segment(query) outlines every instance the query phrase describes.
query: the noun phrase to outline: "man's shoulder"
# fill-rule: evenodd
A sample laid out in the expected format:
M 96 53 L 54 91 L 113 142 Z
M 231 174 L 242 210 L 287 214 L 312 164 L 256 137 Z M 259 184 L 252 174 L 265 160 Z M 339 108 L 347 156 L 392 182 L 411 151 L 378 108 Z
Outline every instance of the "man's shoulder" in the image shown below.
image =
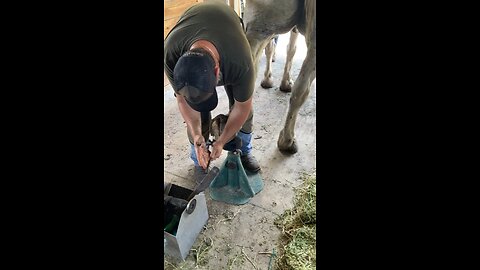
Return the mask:
M 231 61 L 233 62 L 228 63 L 228 67 L 225 68 L 225 82 L 226 84 L 237 85 L 248 84 L 248 81 L 255 80 L 254 75 L 253 68 L 253 64 L 248 62 L 248 61 L 241 62 Z

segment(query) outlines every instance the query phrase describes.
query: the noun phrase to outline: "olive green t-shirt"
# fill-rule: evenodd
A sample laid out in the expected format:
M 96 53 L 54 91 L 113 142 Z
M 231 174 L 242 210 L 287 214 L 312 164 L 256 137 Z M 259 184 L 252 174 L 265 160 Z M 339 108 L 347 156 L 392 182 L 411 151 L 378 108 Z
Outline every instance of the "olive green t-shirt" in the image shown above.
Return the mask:
M 232 8 L 222 3 L 209 2 L 195 5 L 185 11 L 164 41 L 164 70 L 171 84 L 173 85 L 173 70 L 180 56 L 190 49 L 193 43 L 199 40 L 206 40 L 214 44 L 220 56 L 220 81 L 217 86 L 227 85 L 231 85 L 234 99 L 241 102 L 248 100 L 253 95 L 255 80 L 253 62 L 250 48 L 238 16 Z

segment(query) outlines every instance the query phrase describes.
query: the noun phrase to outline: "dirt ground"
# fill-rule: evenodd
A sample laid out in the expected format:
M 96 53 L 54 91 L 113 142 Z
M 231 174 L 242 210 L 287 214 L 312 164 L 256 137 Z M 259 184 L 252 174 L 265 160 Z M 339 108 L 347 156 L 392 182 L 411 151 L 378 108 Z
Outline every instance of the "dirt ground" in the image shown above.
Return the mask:
M 210 198 L 209 189 L 205 191 L 209 216 L 207 224 L 195 242 L 185 262 L 181 264 L 174 264 L 179 269 L 268 269 L 270 255 L 258 252 L 271 252 L 274 248 L 278 250 L 277 243 L 281 232 L 274 224 L 274 219 L 293 206 L 294 188 L 300 184 L 301 173 L 312 173 L 316 168 L 316 84 L 314 79 L 309 97 L 300 110 L 295 131 L 299 152 L 291 156 L 282 155 L 277 148 L 277 140 L 284 123 L 291 94 L 282 92 L 278 89 L 285 64 L 286 50 L 290 33 L 279 36 L 276 52 L 276 61 L 273 65 L 274 88 L 262 89 L 260 84 L 265 68 L 265 57 L 261 58 L 254 96 L 254 110 L 253 153 L 261 165 L 264 189 L 244 205 L 237 206 L 215 201 Z M 193 189 L 195 184 L 193 178 L 193 163 L 189 157 L 190 150 L 185 125 L 179 111 L 170 86 L 164 88 L 164 181 Z M 304 37 L 299 35 L 297 42 L 297 49 L 290 76 L 295 79 L 299 73 L 306 51 Z M 212 113 L 213 118 L 219 114 L 228 112 L 228 99 L 223 88 L 218 86 L 219 105 Z M 212 162 L 212 166 L 220 167 L 227 155 L 225 150 L 220 158 Z M 164 269 L 175 269 L 171 264 L 174 260 L 165 256 Z

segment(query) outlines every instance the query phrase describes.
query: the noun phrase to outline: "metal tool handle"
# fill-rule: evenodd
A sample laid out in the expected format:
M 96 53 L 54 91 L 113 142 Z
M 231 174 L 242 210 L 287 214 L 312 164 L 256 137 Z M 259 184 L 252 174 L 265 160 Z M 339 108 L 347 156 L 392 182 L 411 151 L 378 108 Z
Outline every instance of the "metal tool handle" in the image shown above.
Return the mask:
M 187 199 L 187 201 L 190 201 L 193 197 L 206 189 L 210 184 L 218 175 L 220 171 L 218 168 L 219 167 L 213 167 L 211 171 L 204 177 L 202 181 L 198 184 L 197 185 L 194 190 Z
M 172 184 L 167 182 L 164 182 L 164 195 L 168 195 L 170 191 Z

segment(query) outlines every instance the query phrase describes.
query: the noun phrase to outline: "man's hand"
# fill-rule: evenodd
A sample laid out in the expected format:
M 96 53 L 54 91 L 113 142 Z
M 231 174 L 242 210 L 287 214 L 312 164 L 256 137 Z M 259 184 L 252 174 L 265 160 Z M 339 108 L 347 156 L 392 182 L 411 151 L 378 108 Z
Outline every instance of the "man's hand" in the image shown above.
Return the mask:
M 212 150 L 210 156 L 211 159 L 214 160 L 218 158 L 219 158 L 222 153 L 222 152 L 224 145 L 225 144 L 220 141 L 215 141 L 212 145 Z
M 198 161 L 200 166 L 205 170 L 206 170 L 210 159 L 209 153 L 207 149 L 205 140 L 203 136 L 199 135 L 198 135 L 194 137 L 194 145 L 197 158 Z
M 212 145 L 212 151 L 209 157 L 213 160 L 217 159 L 221 154 L 225 144 L 235 138 L 237 133 L 245 122 L 249 115 L 252 108 L 252 96 L 247 101 L 243 102 L 236 101 L 231 110 L 228 116 L 229 117 L 225 117 L 226 122 L 220 135 Z

